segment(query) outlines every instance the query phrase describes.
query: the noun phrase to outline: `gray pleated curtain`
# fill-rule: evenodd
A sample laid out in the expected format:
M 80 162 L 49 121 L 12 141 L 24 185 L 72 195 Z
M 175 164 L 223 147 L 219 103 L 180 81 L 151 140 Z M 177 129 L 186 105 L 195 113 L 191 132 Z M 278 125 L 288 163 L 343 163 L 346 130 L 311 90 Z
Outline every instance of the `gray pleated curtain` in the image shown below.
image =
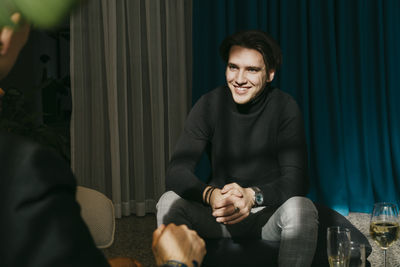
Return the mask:
M 155 204 L 165 188 L 165 169 L 174 145 L 182 129 L 191 101 L 191 65 L 192 29 L 191 25 L 192 7 L 191 1 L 179 0 L 95 0 L 88 2 L 77 10 L 71 17 L 71 74 L 73 105 L 73 112 L 71 122 L 71 157 L 72 167 L 79 184 L 99 190 L 111 198 L 114 204 L 117 217 L 126 216 L 132 213 L 142 216 L 146 213 L 155 211 Z

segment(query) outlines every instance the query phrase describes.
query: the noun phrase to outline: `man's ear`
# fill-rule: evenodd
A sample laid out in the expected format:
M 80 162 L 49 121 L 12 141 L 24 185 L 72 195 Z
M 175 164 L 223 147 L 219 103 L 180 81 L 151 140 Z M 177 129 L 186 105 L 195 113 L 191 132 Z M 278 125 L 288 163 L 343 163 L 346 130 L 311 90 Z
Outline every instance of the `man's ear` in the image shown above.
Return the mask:
M 23 22 L 20 13 L 14 13 L 11 17 L 12 22 L 16 23 L 14 27 L 6 26 L 0 29 L 0 55 L 3 56 L 8 52 L 12 45 L 17 54 L 19 53 L 20 49 L 24 46 L 27 41 L 29 33 L 30 28 L 29 24 Z M 17 35 L 14 37 L 12 36 Z
M 8 52 L 10 45 L 12 39 L 13 31 L 11 28 L 7 27 L 3 27 L 0 31 L 0 80 L 1 80 L 6 77 L 15 62 L 14 57 L 10 56 Z
M 4 27 L 0 30 L 0 55 L 3 56 L 6 54 L 10 46 L 10 45 L 14 31 L 11 27 L 6 27 L 8 26 Z
M 9 72 L 13 66 L 22 48 L 27 41 L 29 35 L 30 27 L 29 23 L 20 23 L 21 18 L 19 13 L 12 14 L 11 20 L 16 24 L 15 28 L 6 26 L 0 30 L 0 80 L 4 78 Z
M 272 82 L 273 78 L 274 80 L 275 70 L 273 69 L 269 71 L 269 74 L 267 82 L 268 80 L 268 82 Z

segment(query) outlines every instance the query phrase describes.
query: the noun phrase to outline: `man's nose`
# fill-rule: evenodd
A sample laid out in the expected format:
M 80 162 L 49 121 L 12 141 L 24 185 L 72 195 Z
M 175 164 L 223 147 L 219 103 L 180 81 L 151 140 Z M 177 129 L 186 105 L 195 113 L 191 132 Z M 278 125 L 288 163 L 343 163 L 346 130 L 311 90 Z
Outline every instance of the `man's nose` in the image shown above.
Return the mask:
M 246 77 L 244 71 L 239 71 L 236 78 L 236 83 L 239 84 L 245 84 L 247 82 Z

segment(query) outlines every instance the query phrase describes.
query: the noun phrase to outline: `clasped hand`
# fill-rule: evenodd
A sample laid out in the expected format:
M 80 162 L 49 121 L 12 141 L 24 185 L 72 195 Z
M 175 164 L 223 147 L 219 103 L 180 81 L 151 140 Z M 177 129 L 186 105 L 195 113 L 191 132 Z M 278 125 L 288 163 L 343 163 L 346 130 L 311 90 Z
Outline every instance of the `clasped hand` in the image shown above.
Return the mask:
M 248 217 L 252 208 L 254 204 L 254 191 L 250 188 L 244 188 L 240 186 L 236 183 L 226 184 L 222 189 L 215 189 L 212 194 L 210 198 L 210 204 L 213 210 L 212 215 L 216 217 L 216 221 L 221 223 L 228 224 L 235 224 L 239 222 Z

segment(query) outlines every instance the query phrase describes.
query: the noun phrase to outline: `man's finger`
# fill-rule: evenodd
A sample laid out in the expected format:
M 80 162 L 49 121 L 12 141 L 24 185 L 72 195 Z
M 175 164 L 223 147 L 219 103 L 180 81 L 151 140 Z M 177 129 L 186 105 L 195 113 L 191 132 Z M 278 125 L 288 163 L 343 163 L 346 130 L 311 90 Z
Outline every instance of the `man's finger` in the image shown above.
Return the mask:
M 236 212 L 229 216 L 222 217 L 218 217 L 216 220 L 217 222 L 222 223 L 227 223 L 231 221 L 233 221 L 242 216 L 242 214 Z
M 152 245 L 155 246 L 153 245 L 157 244 L 158 240 L 160 237 L 166 226 L 163 224 L 161 224 L 153 233 L 153 238 Z
M 230 224 L 235 224 L 243 220 L 247 217 L 248 217 L 249 214 L 245 213 L 247 214 L 244 214 L 240 216 L 235 219 L 225 222 L 225 224 L 232 225 Z
M 226 185 L 222 188 L 221 193 L 223 194 L 229 191 L 230 190 L 234 189 L 239 187 L 237 183 L 231 183 Z
M 233 204 L 239 200 L 239 198 L 235 196 L 231 195 L 229 196 L 227 196 L 227 197 L 217 201 L 215 201 L 213 208 L 216 209 L 228 206 L 232 204 Z
M 218 217 L 229 216 L 235 213 L 235 206 L 231 204 L 231 205 L 220 208 L 214 210 L 212 214 L 214 217 Z
M 222 188 L 221 193 L 224 194 L 226 193 L 231 189 L 229 185 L 226 185 Z
M 232 195 L 236 196 L 237 197 L 242 198 L 243 196 L 242 191 L 241 193 L 238 189 L 234 188 L 235 189 L 232 189 L 225 193 L 223 193 L 224 198 L 229 196 Z

